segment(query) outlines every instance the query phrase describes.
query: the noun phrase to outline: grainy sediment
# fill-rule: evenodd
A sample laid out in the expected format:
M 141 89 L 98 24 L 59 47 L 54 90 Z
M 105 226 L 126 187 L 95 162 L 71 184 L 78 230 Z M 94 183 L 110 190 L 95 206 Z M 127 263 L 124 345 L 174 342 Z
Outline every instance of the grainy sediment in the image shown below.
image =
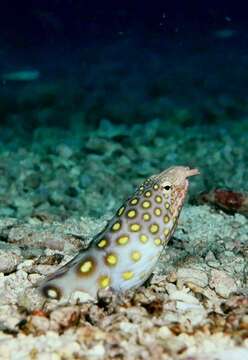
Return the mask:
M 77 222 L 69 219 L 66 224 L 50 223 L 38 220 L 30 225 L 24 222 L 16 223 L 10 219 L 1 222 L 0 232 L 5 232 L 5 256 L 18 262 L 11 271 L 8 264 L 2 270 L 0 278 L 0 349 L 1 359 L 113 359 L 216 359 L 229 359 L 234 352 L 237 359 L 248 356 L 247 244 L 248 220 L 241 215 L 230 216 L 221 212 L 217 213 L 207 206 L 187 206 L 183 211 L 178 228 L 172 241 L 165 250 L 150 282 L 139 289 L 120 296 L 109 291 L 101 291 L 97 301 L 79 304 L 73 299 L 67 304 L 54 301 L 45 303 L 35 289 L 35 284 L 47 274 L 71 258 L 80 247 L 86 246 L 87 241 L 76 241 L 74 237 L 77 229 L 77 240 L 92 237 L 105 223 L 104 219 L 98 222 L 90 221 L 86 232 L 84 218 Z M 20 245 L 20 237 L 41 252 L 26 255 L 24 250 L 18 252 L 16 244 Z M 36 242 L 34 235 L 39 231 L 42 242 Z M 78 294 L 80 300 L 86 300 L 85 294 Z M 57 244 L 59 230 L 60 245 L 56 247 L 53 243 Z M 23 235 L 13 237 L 12 233 Z M 24 235 L 28 231 L 29 236 Z

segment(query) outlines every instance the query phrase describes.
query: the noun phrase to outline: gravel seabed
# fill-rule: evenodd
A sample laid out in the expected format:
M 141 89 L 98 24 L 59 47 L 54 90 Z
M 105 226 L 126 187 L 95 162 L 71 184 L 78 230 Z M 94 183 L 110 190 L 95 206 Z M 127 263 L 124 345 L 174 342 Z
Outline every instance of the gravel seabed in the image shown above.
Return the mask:
M 241 89 L 236 95 L 236 81 L 246 84 L 246 57 L 230 74 L 230 66 L 223 67 L 222 57 L 233 63 L 238 59 L 220 54 L 215 65 L 211 63 L 212 76 L 205 78 L 204 50 L 194 49 L 190 59 L 185 59 L 181 68 L 170 66 L 170 75 L 160 78 L 163 61 L 157 67 L 156 56 L 149 59 L 152 75 L 157 68 L 157 77 L 144 82 L 144 75 L 127 74 L 119 65 L 94 63 L 89 70 L 89 79 L 83 71 L 78 80 L 84 80 L 82 93 L 73 93 L 74 83 L 46 82 L 17 87 L 13 104 L 1 98 L 0 116 L 5 118 L 6 123 L 1 129 L 0 152 L 0 360 L 82 359 L 243 360 L 248 357 L 248 218 L 238 214 L 228 214 L 207 205 L 194 206 L 193 198 L 201 191 L 224 186 L 239 191 L 247 191 L 248 165 L 248 129 L 246 92 Z M 72 258 L 79 249 L 88 245 L 92 237 L 100 231 L 122 202 L 145 178 L 172 165 L 186 165 L 199 168 L 202 175 L 192 179 L 188 198 L 181 214 L 177 230 L 163 253 L 150 282 L 139 289 L 120 296 L 107 291 L 100 292 L 97 301 L 90 301 L 85 294 L 77 294 L 68 302 L 44 301 L 36 291 L 36 284 L 48 274 Z M 218 89 L 217 71 L 227 81 L 226 93 Z M 173 94 L 189 95 L 188 104 L 172 101 Z M 116 82 L 120 101 L 110 98 L 105 89 L 112 85 L 110 92 L 115 93 Z M 189 72 L 196 64 L 201 65 L 202 71 Z M 92 94 L 89 87 L 93 82 L 98 90 Z M 76 103 L 88 104 L 83 111 Z M 187 85 L 191 82 L 195 84 L 194 91 Z M 204 89 L 205 93 L 198 96 L 199 89 Z M 102 54 L 103 58 L 109 51 L 108 47 Z M 141 102 L 137 88 L 142 90 Z M 36 126 L 29 125 L 34 117 Z M 103 79 L 112 80 L 106 85 Z M 62 96 L 65 86 L 68 91 Z
M 222 212 L 218 212 L 206 206 L 186 206 L 182 212 L 178 228 L 173 239 L 163 253 L 154 275 L 149 284 L 135 291 L 119 296 L 108 291 L 101 292 L 97 300 L 79 304 L 73 297 L 68 303 L 51 301 L 45 303 L 35 289 L 35 284 L 47 274 L 69 259 L 83 246 L 87 246 L 88 240 L 105 224 L 106 219 L 102 218 L 97 222 L 84 218 L 77 221 L 72 218 L 62 223 L 36 219 L 25 221 L 7 218 L 1 221 L 0 230 L 2 235 L 1 248 L 1 259 L 0 295 L 0 359 L 7 359 L 140 359 L 245 359 L 248 355 L 247 333 L 248 329 L 247 259 L 248 221 L 241 215 L 228 215 Z M 85 294 L 76 294 L 81 301 L 87 301 Z
M 193 206 L 187 203 L 182 212 L 176 232 L 161 257 L 153 277 L 146 286 L 121 296 L 107 291 L 100 292 L 97 301 L 92 301 L 84 294 L 76 294 L 68 303 L 55 301 L 45 302 L 36 291 L 36 284 L 49 273 L 69 260 L 80 249 L 88 245 L 92 237 L 101 230 L 121 202 L 121 192 L 124 197 L 146 176 L 157 172 L 173 163 L 179 163 L 200 167 L 202 175 L 192 180 L 189 200 L 208 183 L 222 184 L 226 181 L 232 187 L 236 175 L 240 182 L 247 176 L 247 169 L 242 168 L 243 160 L 247 155 L 244 149 L 238 151 L 242 160 L 236 163 L 236 172 L 230 177 L 232 166 L 231 133 L 217 141 L 210 133 L 203 135 L 197 127 L 191 129 L 195 136 L 187 134 L 182 138 L 183 129 L 175 125 L 170 137 L 162 136 L 169 125 L 160 120 L 155 120 L 143 126 L 143 134 L 126 149 L 124 142 L 140 132 L 139 125 L 134 125 L 127 133 L 125 125 L 114 125 L 105 120 L 95 132 L 85 135 L 69 134 L 80 138 L 72 147 L 68 145 L 69 135 L 64 132 L 63 143 L 57 135 L 56 140 L 45 138 L 46 129 L 37 130 L 42 135 L 39 152 L 35 140 L 27 145 L 20 146 L 17 151 L 3 149 L 0 157 L 2 173 L 1 181 L 0 260 L 0 349 L 1 359 L 189 359 L 245 359 L 248 355 L 248 294 L 247 290 L 248 254 L 248 219 L 240 214 L 230 215 L 207 205 Z M 212 157 L 205 157 L 204 138 L 207 146 L 209 135 L 213 138 Z M 215 154 L 223 160 L 210 167 Z M 189 141 L 192 149 L 187 152 L 183 151 Z M 109 129 L 108 135 L 102 130 L 106 125 Z M 222 155 L 229 153 L 228 162 Z M 77 298 L 86 303 L 78 304 Z M 120 139 L 120 133 L 127 135 Z M 120 190 L 116 194 L 116 185 Z M 235 133 L 235 126 L 230 129 Z M 218 166 L 223 170 L 219 173 Z

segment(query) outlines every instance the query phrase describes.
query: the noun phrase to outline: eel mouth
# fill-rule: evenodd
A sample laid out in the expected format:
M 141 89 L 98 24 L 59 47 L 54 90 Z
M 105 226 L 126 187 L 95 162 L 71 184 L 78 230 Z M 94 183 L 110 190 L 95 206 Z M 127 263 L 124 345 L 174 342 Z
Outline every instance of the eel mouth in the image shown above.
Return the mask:
M 187 178 L 188 177 L 198 175 L 200 174 L 200 172 L 197 168 L 193 168 L 193 169 L 188 168 L 186 171 L 185 177 Z

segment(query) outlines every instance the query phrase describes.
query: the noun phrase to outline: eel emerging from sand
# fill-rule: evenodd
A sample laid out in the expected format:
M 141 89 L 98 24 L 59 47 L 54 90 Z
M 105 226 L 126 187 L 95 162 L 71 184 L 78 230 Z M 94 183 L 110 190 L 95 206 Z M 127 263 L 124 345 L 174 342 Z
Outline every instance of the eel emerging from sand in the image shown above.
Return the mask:
M 151 274 L 160 256 L 163 249 L 173 234 L 189 186 L 188 177 L 199 174 L 199 170 L 177 165 L 147 179 L 125 203 L 121 206 L 102 232 L 95 236 L 88 249 L 80 251 L 71 261 L 49 276 L 43 283 L 40 288 L 43 294 L 48 298 L 57 299 L 70 296 L 75 291 L 83 291 L 95 298 L 99 289 L 111 288 L 115 291 L 121 292 L 138 287 L 144 283 Z

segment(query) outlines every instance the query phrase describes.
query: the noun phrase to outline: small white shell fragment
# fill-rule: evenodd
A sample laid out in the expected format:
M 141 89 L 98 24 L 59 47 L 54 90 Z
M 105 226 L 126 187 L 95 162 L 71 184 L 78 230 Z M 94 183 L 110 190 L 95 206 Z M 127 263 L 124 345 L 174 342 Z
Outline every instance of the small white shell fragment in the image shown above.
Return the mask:
M 61 326 L 65 328 L 66 328 L 70 325 L 73 318 L 78 316 L 79 310 L 77 307 L 73 306 L 67 306 L 69 307 L 64 307 L 58 308 L 51 313 L 50 318 L 50 329 L 54 331 L 58 331 L 59 330 Z
M 10 273 L 14 271 L 17 267 L 21 260 L 21 257 L 18 255 L 14 253 L 8 253 L 7 257 L 6 254 L 4 251 L 0 250 L 0 272 L 6 273 Z
M 170 300 L 174 300 L 179 301 L 190 304 L 194 304 L 199 305 L 199 303 L 198 299 L 194 297 L 194 296 L 189 293 L 186 292 L 182 290 L 177 290 L 169 295 Z
M 90 359 L 103 359 L 103 358 L 105 354 L 105 350 L 103 345 L 101 344 L 99 344 L 93 347 L 85 353 L 86 357 Z
M 210 353 L 207 353 L 201 354 L 201 360 L 216 360 L 214 359 L 223 360 L 243 360 L 248 359 L 248 349 L 243 348 L 239 347 L 234 347 L 236 348 L 232 348 L 224 350 L 216 351 L 212 350 L 213 353 L 210 356 Z
M 211 288 L 215 290 L 216 293 L 224 298 L 228 298 L 229 297 L 231 293 L 235 292 L 237 289 L 237 287 L 233 278 L 222 271 L 215 269 L 211 271 L 211 278 L 209 284 Z
M 171 330 L 166 326 L 163 326 L 158 330 L 157 335 L 159 338 L 164 339 L 170 337 L 172 334 Z
M 35 260 L 27 259 L 29 260 L 25 260 L 20 263 L 17 267 L 17 270 L 22 270 L 26 271 L 28 269 L 33 265 L 34 261 Z
M 49 319 L 43 316 L 32 316 L 31 322 L 34 327 L 36 330 L 37 331 L 44 333 L 49 330 Z
M 180 317 L 180 322 L 183 323 L 187 323 L 188 321 L 190 322 L 192 326 L 196 326 L 202 324 L 204 320 L 205 318 L 206 320 L 206 312 L 204 308 L 202 306 L 200 309 L 200 307 L 197 309 L 192 309 L 185 312 L 184 312 L 182 317 Z
M 208 279 L 207 275 L 204 271 L 196 269 L 188 268 L 179 268 L 177 272 L 177 281 L 182 283 L 183 284 L 189 282 L 201 287 L 206 287 L 208 284 Z
M 166 283 L 166 292 L 167 290 L 168 294 L 171 294 L 175 292 L 176 290 L 177 292 L 177 288 L 175 284 L 168 283 L 167 285 Z
M 71 296 L 70 298 L 70 302 L 71 304 L 84 303 L 89 301 L 93 301 L 95 299 L 87 293 L 86 292 L 78 291 L 74 291 Z
M 178 300 L 176 305 L 177 309 L 183 311 L 187 311 L 197 309 L 202 309 L 202 305 L 200 304 L 196 304 L 188 303 L 179 301 Z
M 135 324 L 129 323 L 131 322 L 126 322 L 122 321 L 119 325 L 121 331 L 122 331 L 126 333 L 132 334 L 137 330 L 138 326 Z

